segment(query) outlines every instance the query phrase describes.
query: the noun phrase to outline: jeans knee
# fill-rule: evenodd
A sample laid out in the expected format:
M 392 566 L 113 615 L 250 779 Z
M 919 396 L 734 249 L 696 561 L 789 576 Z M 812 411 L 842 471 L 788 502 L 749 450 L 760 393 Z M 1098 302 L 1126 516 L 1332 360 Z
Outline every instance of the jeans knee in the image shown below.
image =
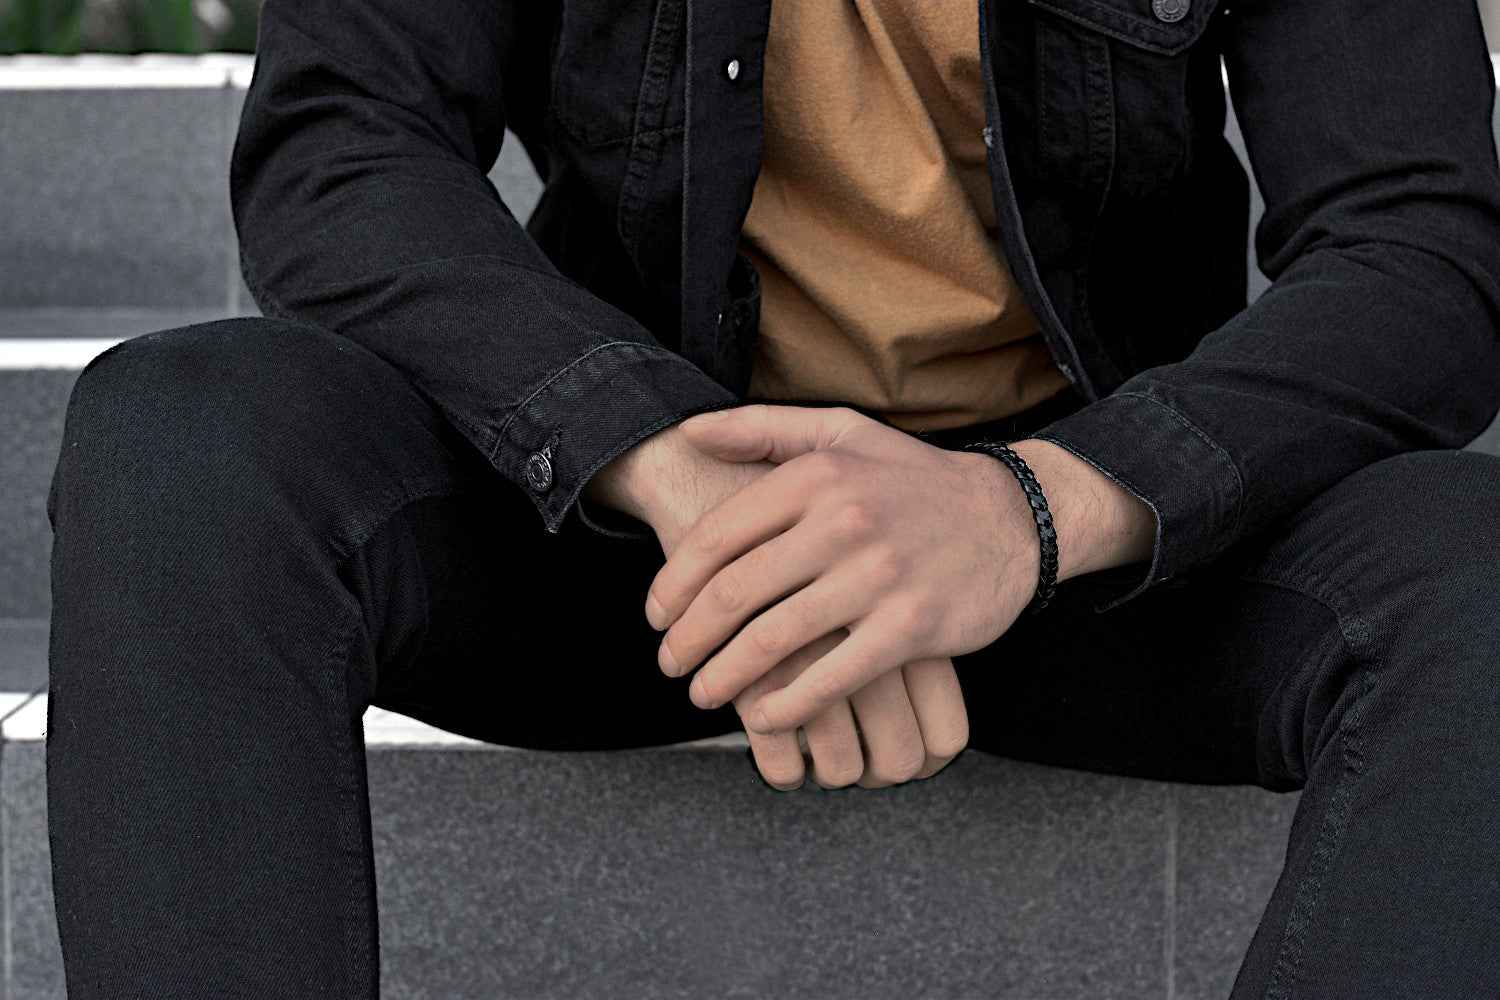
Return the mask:
M 431 444 L 431 410 L 413 404 L 415 391 L 396 370 L 350 341 L 315 327 L 267 319 L 237 319 L 204 324 L 133 338 L 104 353 L 81 373 L 69 403 L 62 448 L 48 503 L 54 526 L 87 510 L 90 520 L 106 514 L 164 519 L 184 526 L 211 518 L 230 524 L 259 502 L 305 507 L 361 485 L 368 487 Z M 401 457 L 385 461 L 405 443 Z
M 278 362 L 293 339 L 318 336 L 313 331 L 267 319 L 225 320 L 150 334 L 124 341 L 94 359 L 79 376 L 69 401 L 53 499 L 63 486 L 77 485 L 118 495 L 176 463 L 200 462 L 199 473 L 206 472 L 213 454 L 240 450 L 258 439 L 255 428 L 293 393 L 297 367 Z

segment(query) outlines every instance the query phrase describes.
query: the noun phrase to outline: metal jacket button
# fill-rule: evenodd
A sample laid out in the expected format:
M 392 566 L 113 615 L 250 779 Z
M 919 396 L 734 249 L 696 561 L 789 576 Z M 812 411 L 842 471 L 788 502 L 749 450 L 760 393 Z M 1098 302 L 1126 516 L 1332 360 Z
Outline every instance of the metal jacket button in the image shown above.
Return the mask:
M 736 59 L 730 59 L 726 64 L 724 70 L 727 77 L 731 82 L 737 80 L 740 73 L 740 62 Z
M 1189 13 L 1191 6 L 1191 0 L 1153 0 L 1153 12 L 1160 21 L 1167 23 L 1172 23 L 1180 21 Z
M 528 458 L 525 469 L 527 479 L 531 487 L 537 492 L 546 492 L 551 486 L 553 482 L 553 470 L 549 459 L 545 452 L 534 452 Z

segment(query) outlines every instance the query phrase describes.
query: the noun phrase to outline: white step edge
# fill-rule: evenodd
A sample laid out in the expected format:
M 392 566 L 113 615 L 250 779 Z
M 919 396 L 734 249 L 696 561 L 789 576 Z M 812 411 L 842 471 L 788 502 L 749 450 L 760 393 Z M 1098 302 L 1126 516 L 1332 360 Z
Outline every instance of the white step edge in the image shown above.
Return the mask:
M 365 744 L 370 747 L 457 747 L 502 751 L 510 749 L 450 733 L 387 710 L 371 708 L 364 715 Z M 35 742 L 44 740 L 48 698 L 45 694 L 32 695 L 22 692 L 0 692 L 0 717 L 4 717 L 0 734 L 6 742 Z M 749 746 L 743 732 L 725 736 L 662 747 L 663 750 L 708 749 L 738 750 Z
M 202 55 L 151 54 L 135 55 L 86 54 L 77 56 L 23 55 L 0 57 L 0 90 L 185 89 L 248 86 L 253 71 L 254 57 L 247 54 L 211 53 Z
M 80 370 L 101 353 L 120 342 L 119 338 L 0 338 L 0 370 Z

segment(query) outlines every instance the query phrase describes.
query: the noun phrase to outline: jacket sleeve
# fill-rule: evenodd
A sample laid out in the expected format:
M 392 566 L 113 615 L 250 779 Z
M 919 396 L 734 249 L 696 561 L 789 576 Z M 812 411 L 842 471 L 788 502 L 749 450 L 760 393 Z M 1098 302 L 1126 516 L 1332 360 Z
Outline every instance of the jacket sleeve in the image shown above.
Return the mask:
M 557 272 L 485 178 L 505 134 L 507 102 L 535 107 L 544 101 L 512 92 L 546 77 L 515 68 L 545 56 L 549 5 L 504 0 L 266 0 L 256 61 L 232 161 L 232 200 L 246 282 L 266 315 L 305 320 L 348 336 L 402 371 L 503 474 L 531 497 L 548 531 L 556 532 L 584 485 L 599 468 L 642 438 L 691 414 L 736 403 L 735 396 L 621 312 Z M 534 487 L 526 474 L 529 457 L 546 449 L 552 482 Z
M 1185 360 L 1139 372 L 1113 393 L 1037 433 L 1081 456 L 1151 505 L 1158 520 L 1154 555 L 1144 576 L 1130 572 L 1115 606 L 1161 581 L 1199 568 L 1241 538 L 1271 526 L 1348 474 L 1385 457 L 1410 450 L 1461 447 L 1482 432 L 1500 405 L 1500 186 L 1492 122 L 1495 82 L 1472 0 L 1235 0 L 1228 19 L 1225 61 L 1235 108 L 1267 210 L 1256 234 L 1257 256 L 1272 285 L 1255 303 L 1203 340 Z

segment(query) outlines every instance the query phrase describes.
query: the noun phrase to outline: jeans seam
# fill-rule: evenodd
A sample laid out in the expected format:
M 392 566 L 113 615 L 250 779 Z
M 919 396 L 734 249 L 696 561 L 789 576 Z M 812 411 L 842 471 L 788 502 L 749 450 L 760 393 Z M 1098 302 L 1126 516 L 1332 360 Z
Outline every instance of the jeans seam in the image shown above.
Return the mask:
M 348 743 L 345 749 L 347 759 L 356 759 L 363 755 L 363 746 L 355 744 L 348 692 L 351 661 L 350 650 L 362 620 L 354 601 L 355 605 L 346 625 L 335 634 L 328 659 L 330 696 L 339 711 L 340 724 L 337 730 Z M 345 949 L 348 960 L 349 997 L 375 997 L 378 980 L 378 941 L 372 954 L 362 922 L 353 914 L 346 912 L 344 916 Z M 352 797 L 351 808 L 341 809 L 338 826 L 341 852 L 346 859 L 364 858 L 366 851 L 359 827 L 364 810 L 361 806 L 357 773 L 350 782 L 347 770 L 344 775 L 348 787 L 339 789 L 346 800 Z M 357 897 L 367 893 L 372 907 L 375 901 L 372 880 L 363 878 L 356 862 L 351 880 L 355 883 L 351 888 Z M 364 974 L 372 977 L 368 982 L 362 981 Z
M 363 546 L 385 523 L 408 505 L 421 501 L 463 492 L 464 483 L 457 478 L 434 479 L 429 472 L 404 478 L 381 492 L 374 503 L 368 506 L 373 514 L 339 529 L 328 540 L 328 550 L 340 564 L 344 562 Z
M 1316 600 L 1334 615 L 1341 641 L 1348 652 L 1358 660 L 1363 687 L 1340 723 L 1337 736 L 1344 768 L 1326 809 L 1309 865 L 1301 880 L 1287 916 L 1266 989 L 1265 1000 L 1293 1000 L 1303 966 L 1306 937 L 1312 925 L 1327 872 L 1347 824 L 1354 786 L 1365 770 L 1363 719 L 1366 705 L 1381 676 L 1380 657 L 1369 641 L 1369 629 L 1356 617 L 1342 609 L 1349 607 L 1344 591 L 1319 574 L 1305 570 L 1296 576 L 1283 579 L 1253 573 L 1235 574 L 1235 578 L 1290 590 Z
M 1343 773 L 1328 805 L 1309 866 L 1299 886 L 1287 918 L 1266 992 L 1266 1000 L 1293 1000 L 1303 966 L 1306 939 L 1316 913 L 1328 869 L 1347 824 L 1354 786 L 1365 770 L 1362 723 L 1365 706 L 1378 680 L 1377 671 L 1363 667 L 1364 687 L 1340 727 L 1339 737 L 1344 763 Z

